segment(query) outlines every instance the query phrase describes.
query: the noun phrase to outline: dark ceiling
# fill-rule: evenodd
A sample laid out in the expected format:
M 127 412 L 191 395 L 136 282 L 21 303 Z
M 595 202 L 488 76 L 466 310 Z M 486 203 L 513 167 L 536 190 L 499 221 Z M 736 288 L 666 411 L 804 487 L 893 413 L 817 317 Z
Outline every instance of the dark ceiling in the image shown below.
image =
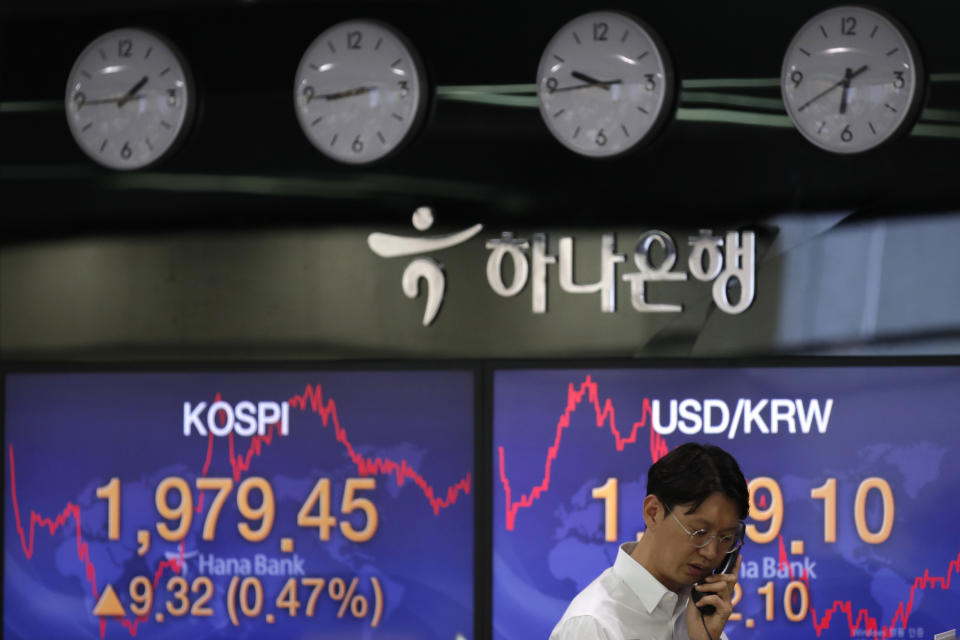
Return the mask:
M 440 222 L 455 225 L 466 219 L 515 227 L 608 224 L 746 224 L 779 212 L 855 210 L 864 216 L 955 210 L 960 206 L 960 139 L 911 135 L 881 149 L 854 157 L 834 156 L 815 148 L 790 128 L 673 119 L 653 143 L 627 157 L 595 162 L 574 155 L 550 137 L 536 108 L 506 107 L 433 99 L 430 116 L 416 142 L 394 157 L 368 168 L 342 167 L 318 153 L 301 133 L 291 105 L 293 75 L 302 52 L 319 32 L 344 18 L 369 17 L 387 21 L 406 34 L 422 54 L 435 85 L 532 84 L 542 49 L 556 30 L 579 13 L 600 8 L 622 9 L 640 16 L 666 41 L 681 80 L 720 78 L 776 78 L 790 37 L 808 18 L 831 4 L 754 1 L 739 3 L 666 2 L 641 4 L 568 2 L 492 3 L 422 2 L 137 2 L 65 2 L 16 0 L 0 9 L 0 184 L 4 210 L 0 230 L 5 242 L 60 235 L 188 229 L 383 223 L 407 224 L 413 207 L 431 203 L 440 214 Z M 195 72 L 201 91 L 201 109 L 185 145 L 160 165 L 141 174 L 113 173 L 93 165 L 72 142 L 62 108 L 65 79 L 77 54 L 100 33 L 121 26 L 147 26 L 175 41 Z M 935 77 L 960 73 L 960 51 L 956 39 L 960 2 L 874 2 L 906 25 L 920 45 L 927 71 Z M 960 113 L 960 81 L 930 81 L 923 123 L 931 113 Z M 778 87 L 732 89 L 738 95 L 779 99 Z M 681 91 L 679 108 L 710 107 Z M 783 110 L 722 106 L 726 110 L 783 114 Z

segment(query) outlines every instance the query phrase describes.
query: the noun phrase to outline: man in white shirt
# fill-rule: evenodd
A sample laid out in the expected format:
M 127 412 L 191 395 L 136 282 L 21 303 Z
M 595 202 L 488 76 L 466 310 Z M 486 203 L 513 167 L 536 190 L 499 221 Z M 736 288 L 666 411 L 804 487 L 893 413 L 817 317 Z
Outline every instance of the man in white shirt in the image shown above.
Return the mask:
M 723 629 L 732 611 L 731 603 L 740 563 L 738 553 L 744 537 L 743 520 L 748 516 L 749 502 L 746 481 L 734 458 L 718 447 L 688 443 L 673 450 L 649 468 L 643 513 L 646 529 L 640 541 L 622 544 L 614 563 L 574 598 L 551 634 L 550 640 L 711 640 L 726 639 Z M 736 560 L 729 573 L 712 574 L 725 559 Z M 695 591 L 702 595 L 691 597 Z

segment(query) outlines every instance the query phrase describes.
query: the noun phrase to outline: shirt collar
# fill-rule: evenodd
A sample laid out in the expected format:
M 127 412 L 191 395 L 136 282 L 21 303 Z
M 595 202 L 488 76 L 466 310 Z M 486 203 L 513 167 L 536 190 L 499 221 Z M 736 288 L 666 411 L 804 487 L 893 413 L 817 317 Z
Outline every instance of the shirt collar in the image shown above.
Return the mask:
M 620 546 L 613 568 L 614 573 L 629 587 L 643 604 L 648 613 L 652 613 L 667 595 L 673 593 L 661 583 L 639 562 L 630 556 L 637 542 L 627 542 Z M 690 592 L 690 587 L 684 587 L 677 595 L 679 604 L 685 605 Z

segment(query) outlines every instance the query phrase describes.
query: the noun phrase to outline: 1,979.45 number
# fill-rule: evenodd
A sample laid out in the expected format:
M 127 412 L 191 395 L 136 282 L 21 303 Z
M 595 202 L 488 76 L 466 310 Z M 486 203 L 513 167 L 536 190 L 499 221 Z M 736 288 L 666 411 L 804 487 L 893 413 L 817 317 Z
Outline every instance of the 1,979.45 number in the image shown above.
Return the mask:
M 340 509 L 341 517 L 359 510 L 365 515 L 365 525 L 357 531 L 349 520 L 339 520 L 331 513 L 332 491 L 330 478 L 322 478 L 317 481 L 298 512 L 297 526 L 318 529 L 320 540 L 329 541 L 332 529 L 339 524 L 339 528 L 344 537 L 351 542 L 367 542 L 374 536 L 379 524 L 378 510 L 370 499 L 357 496 L 357 492 L 376 489 L 375 477 L 346 478 Z M 273 490 L 268 480 L 262 477 L 249 477 L 239 484 L 236 495 L 237 508 L 243 518 L 249 521 L 237 523 L 238 532 L 249 542 L 262 542 L 272 531 L 276 514 L 276 503 Z M 195 513 L 193 493 L 187 481 L 180 477 L 172 476 L 161 480 L 155 490 L 155 507 L 160 517 L 169 522 L 157 522 L 156 531 L 165 541 L 178 542 L 185 538 L 191 527 Z M 235 482 L 230 477 L 198 477 L 195 482 L 197 491 L 216 491 L 205 518 L 202 534 L 202 540 L 214 540 L 219 517 Z M 120 506 L 121 480 L 114 476 L 106 485 L 98 488 L 96 494 L 98 498 L 108 500 L 108 539 L 117 540 L 120 535 Z M 255 492 L 259 494 L 259 506 L 254 506 L 250 495 Z M 170 493 L 176 493 L 180 499 L 171 506 Z

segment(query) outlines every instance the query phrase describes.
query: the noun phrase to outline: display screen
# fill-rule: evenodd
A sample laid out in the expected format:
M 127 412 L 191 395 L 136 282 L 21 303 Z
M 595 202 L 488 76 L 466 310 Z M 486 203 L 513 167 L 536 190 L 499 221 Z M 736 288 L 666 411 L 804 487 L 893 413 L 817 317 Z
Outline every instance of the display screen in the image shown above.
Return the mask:
M 960 420 L 956 409 L 960 382 L 960 366 L 914 366 L 826 367 L 498 370 L 493 373 L 493 638 L 515 640 L 547 637 L 573 597 L 614 562 L 619 544 L 635 539 L 643 529 L 642 508 L 649 465 L 672 449 L 689 441 L 718 445 L 737 458 L 750 486 L 751 508 L 733 615 L 724 630 L 732 638 L 928 638 L 957 626 L 960 603 Z
M 181 373 L 12 373 L 5 377 L 4 638 L 391 638 L 452 640 L 460 635 L 472 637 L 474 592 L 474 505 L 473 490 L 475 374 L 471 370 L 437 370 Z

